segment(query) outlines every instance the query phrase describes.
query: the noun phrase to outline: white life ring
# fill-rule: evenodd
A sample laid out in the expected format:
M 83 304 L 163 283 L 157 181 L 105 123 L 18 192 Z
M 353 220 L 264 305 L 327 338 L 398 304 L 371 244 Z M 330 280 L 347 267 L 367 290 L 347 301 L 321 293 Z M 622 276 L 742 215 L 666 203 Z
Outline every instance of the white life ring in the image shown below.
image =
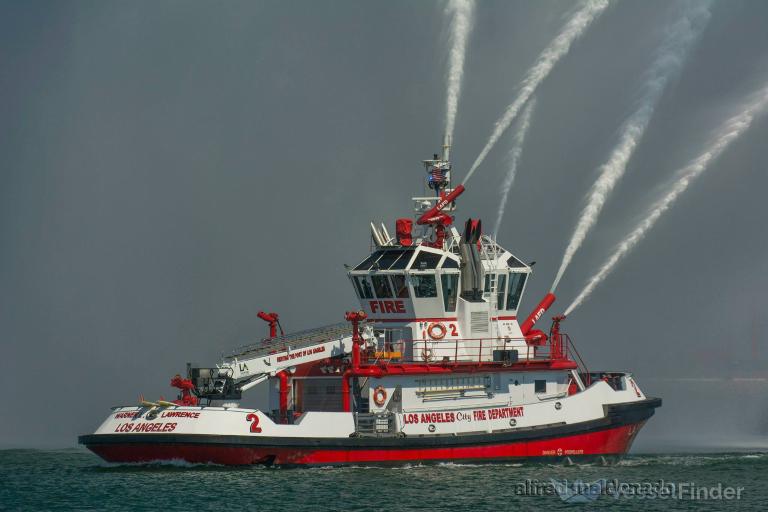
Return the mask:
M 383 386 L 379 386 L 375 388 L 373 395 L 373 401 L 378 407 L 382 407 L 385 403 L 387 398 L 387 394 L 386 390 Z
M 441 323 L 431 323 L 427 329 L 427 333 L 432 339 L 436 340 L 440 340 L 444 338 L 447 332 L 446 327 Z

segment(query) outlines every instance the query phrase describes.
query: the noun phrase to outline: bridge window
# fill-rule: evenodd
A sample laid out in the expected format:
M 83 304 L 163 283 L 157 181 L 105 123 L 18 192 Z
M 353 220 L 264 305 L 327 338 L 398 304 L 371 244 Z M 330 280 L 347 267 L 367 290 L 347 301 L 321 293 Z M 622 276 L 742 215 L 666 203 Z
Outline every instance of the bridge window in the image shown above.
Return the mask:
M 496 309 L 504 309 L 504 303 L 506 287 L 505 289 L 507 274 L 499 274 L 497 277 L 497 298 Z
M 490 303 L 492 296 L 492 292 L 497 293 L 496 300 L 497 298 L 496 307 L 498 309 L 504 309 L 507 273 L 497 274 L 485 273 L 484 290 L 484 296 Z
M 404 275 L 400 274 L 396 274 L 390 276 L 395 294 L 395 297 L 400 298 L 409 298 L 409 293 L 407 283 Z
M 421 251 L 417 256 L 411 268 L 414 270 L 418 270 L 435 269 L 438 263 L 442 257 L 442 255 L 424 251 Z
M 365 299 L 369 299 L 373 298 L 373 290 L 370 283 L 366 277 L 360 276 L 354 276 L 353 278 L 359 297 Z
M 389 250 L 380 250 L 376 251 L 353 269 L 357 271 L 379 270 L 400 269 L 404 269 L 408 264 L 415 250 L 413 249 L 391 249 Z
M 414 251 L 412 248 L 407 250 L 402 250 L 400 255 L 396 261 L 388 268 L 391 270 L 401 270 L 405 269 L 410 261 Z
M 508 310 L 516 310 L 518 306 L 527 276 L 525 273 L 512 273 L 510 276 L 510 280 L 508 290 L 506 308 Z
M 398 250 L 391 250 L 385 252 L 379 259 L 374 266 L 374 269 L 387 270 L 402 256 L 404 251 Z
M 524 268 L 527 266 L 526 265 L 514 256 L 510 256 L 507 261 L 508 266 L 511 268 Z
M 543 394 L 546 393 L 547 389 L 547 381 L 545 380 L 540 380 L 538 379 L 534 381 L 535 387 L 535 393 L 539 394 Z
M 441 279 L 444 307 L 446 312 L 454 312 L 456 308 L 459 274 L 442 274 Z
M 434 275 L 417 275 L 412 274 L 411 277 L 415 296 L 419 298 L 433 298 L 437 297 L 437 293 L 436 280 Z
M 376 262 L 383 253 L 385 251 L 377 251 L 373 253 L 356 267 L 354 270 L 362 270 L 366 271 L 370 269 L 374 262 Z
M 441 266 L 442 268 L 447 269 L 457 269 L 459 268 L 459 264 L 455 259 L 448 257 L 446 257 L 446 258 Z
M 371 277 L 373 285 L 377 298 L 392 298 L 392 291 L 388 280 L 386 275 L 376 275 Z

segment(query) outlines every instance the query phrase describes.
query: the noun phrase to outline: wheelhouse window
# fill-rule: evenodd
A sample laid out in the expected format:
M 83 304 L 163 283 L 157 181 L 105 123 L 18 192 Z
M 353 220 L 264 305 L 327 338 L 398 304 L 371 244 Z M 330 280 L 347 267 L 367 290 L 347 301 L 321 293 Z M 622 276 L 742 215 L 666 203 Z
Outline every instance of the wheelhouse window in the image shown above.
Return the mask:
M 411 278 L 414 290 L 415 297 L 422 298 L 433 298 L 437 297 L 437 289 L 435 275 L 426 275 L 412 274 Z
M 396 250 L 391 250 L 389 251 L 385 251 L 384 253 L 375 264 L 374 267 L 376 269 L 383 270 L 387 270 L 402 256 L 404 251 Z
M 534 381 L 535 387 L 535 393 L 539 394 L 543 394 L 546 393 L 547 389 L 547 381 L 545 380 L 540 380 L 538 379 Z
M 396 274 L 390 276 L 392 283 L 395 297 L 400 298 L 409 298 L 409 292 L 407 282 L 404 275 L 400 274 Z
M 517 310 L 525 282 L 527 277 L 527 273 L 511 273 L 507 296 L 506 309 L 509 310 Z
M 376 251 L 367 258 L 357 266 L 353 269 L 360 271 L 366 271 L 370 269 L 374 262 L 376 262 L 383 253 L 385 251 Z
M 400 251 L 400 256 L 389 266 L 389 270 L 402 270 L 406 268 L 412 257 L 414 253 L 414 249 L 408 249 Z
M 359 271 L 378 270 L 390 270 L 388 269 L 400 270 L 404 269 L 408 264 L 414 252 L 414 249 L 392 249 L 388 250 L 380 250 L 376 251 L 353 269 Z
M 456 306 L 458 289 L 459 274 L 441 274 L 441 280 L 442 290 L 444 305 L 445 312 L 453 312 L 456 310 Z
M 373 283 L 373 287 L 375 291 L 377 298 L 392 298 L 392 291 L 388 280 L 386 275 L 376 275 L 371 277 Z
M 414 270 L 420 270 L 435 269 L 437 265 L 442 257 L 442 255 L 429 252 L 425 251 L 421 251 L 417 256 L 414 262 L 411 267 Z
M 450 257 L 446 257 L 441 266 L 441 268 L 448 269 L 458 269 L 459 267 L 459 263 L 454 259 Z
M 499 274 L 497 277 L 497 298 L 496 309 L 504 309 L 505 300 L 506 282 L 507 274 Z
M 514 256 L 510 256 L 507 261 L 508 266 L 511 268 L 524 268 L 527 266 L 526 265 Z
M 489 302 L 492 297 L 492 292 L 496 293 L 496 309 L 504 309 L 505 301 L 507 278 L 507 274 L 496 274 L 486 273 L 484 279 L 484 291 L 485 297 Z
M 366 277 L 362 276 L 354 276 L 353 279 L 357 291 L 360 298 L 365 299 L 369 299 L 373 298 L 373 290 L 370 283 Z

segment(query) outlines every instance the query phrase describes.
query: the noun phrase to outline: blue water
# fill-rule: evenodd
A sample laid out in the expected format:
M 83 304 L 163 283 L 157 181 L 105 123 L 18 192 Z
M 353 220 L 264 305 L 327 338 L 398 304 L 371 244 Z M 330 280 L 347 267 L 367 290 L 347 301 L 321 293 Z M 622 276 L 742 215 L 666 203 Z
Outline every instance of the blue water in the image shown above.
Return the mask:
M 360 511 L 403 510 L 496 510 L 768 510 L 768 454 L 759 453 L 634 455 L 615 465 L 498 464 L 494 465 L 417 465 L 398 468 L 337 468 L 281 469 L 258 467 L 232 468 L 219 466 L 182 464 L 114 465 L 105 463 L 84 449 L 53 450 L 0 450 L 0 510 L 220 510 Z M 558 495 L 521 496 L 526 478 L 548 483 L 550 479 L 591 482 L 606 479 L 626 483 L 658 482 L 693 483 L 698 489 L 720 485 L 743 488 L 740 499 L 693 499 L 689 496 L 661 499 L 603 495 L 588 503 L 565 503 Z

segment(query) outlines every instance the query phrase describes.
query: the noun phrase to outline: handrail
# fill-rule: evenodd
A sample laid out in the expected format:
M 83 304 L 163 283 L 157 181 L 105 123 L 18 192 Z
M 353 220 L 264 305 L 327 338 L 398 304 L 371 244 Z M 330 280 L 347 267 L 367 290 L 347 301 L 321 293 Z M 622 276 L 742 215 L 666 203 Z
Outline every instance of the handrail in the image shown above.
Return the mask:
M 430 365 L 439 365 L 465 363 L 473 363 L 479 365 L 502 362 L 504 360 L 494 360 L 494 351 L 518 350 L 517 362 L 524 364 L 554 361 L 570 361 L 570 343 L 560 341 L 542 346 L 533 346 L 526 343 L 524 338 L 501 337 L 485 337 L 483 338 L 455 338 L 438 340 L 430 338 L 404 339 L 386 342 L 380 339 L 375 346 L 369 346 L 362 354 L 364 364 L 373 365 L 405 364 L 414 363 Z M 518 341 L 513 346 L 509 343 L 513 341 Z M 557 342 L 562 343 L 558 348 Z
M 577 349 L 575 345 L 567 334 L 563 333 L 560 335 L 565 337 L 567 341 L 569 352 L 576 356 L 575 360 L 581 372 L 586 375 L 586 381 L 585 385 L 588 386 L 591 384 L 591 376 L 586 365 L 586 364 Z
M 271 338 L 265 338 L 258 342 L 240 346 L 233 349 L 228 357 L 241 356 L 256 351 L 262 351 L 267 349 L 276 350 L 284 349 L 290 347 L 301 347 L 305 345 L 336 339 L 351 335 L 352 330 L 348 322 L 344 322 L 300 331 Z

